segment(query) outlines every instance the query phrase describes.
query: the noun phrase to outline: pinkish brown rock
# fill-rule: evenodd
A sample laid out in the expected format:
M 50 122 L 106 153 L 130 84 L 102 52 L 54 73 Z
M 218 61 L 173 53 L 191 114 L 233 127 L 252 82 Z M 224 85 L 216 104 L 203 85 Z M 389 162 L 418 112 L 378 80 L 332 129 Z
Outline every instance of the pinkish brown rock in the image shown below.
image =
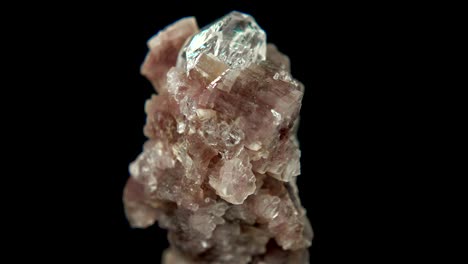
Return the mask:
M 141 68 L 141 74 L 148 78 L 157 89 L 161 89 L 164 87 L 167 71 L 175 65 L 179 51 L 187 38 L 199 31 L 195 18 L 189 17 L 178 21 L 157 34 L 148 41 L 148 46 L 150 50 Z M 158 90 L 158 92 L 162 92 L 162 90 Z
M 141 71 L 154 85 L 158 93 L 148 100 L 145 106 L 147 117 L 144 133 L 148 138 L 139 157 L 130 166 L 130 177 L 124 191 L 125 212 L 132 227 L 144 228 L 158 222 L 161 227 L 167 229 L 171 247 L 163 254 L 163 263 L 233 263 L 237 264 L 250 263 L 308 263 L 308 248 L 311 244 L 313 233 L 298 196 L 296 178 L 300 173 L 300 153 L 296 132 L 304 86 L 290 75 L 289 59 L 272 44 L 266 44 L 266 35 L 251 16 L 237 12 L 233 12 L 200 31 L 194 18 L 182 19 L 159 33 L 148 42 L 150 50 Z

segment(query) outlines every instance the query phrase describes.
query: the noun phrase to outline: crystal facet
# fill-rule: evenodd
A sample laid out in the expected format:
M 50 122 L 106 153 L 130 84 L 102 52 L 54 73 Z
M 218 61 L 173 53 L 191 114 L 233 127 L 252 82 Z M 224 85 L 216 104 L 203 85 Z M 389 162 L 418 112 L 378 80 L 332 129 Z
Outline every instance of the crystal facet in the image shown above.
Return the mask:
M 261 61 L 266 59 L 266 34 L 257 24 L 251 16 L 235 11 L 234 11 L 210 25 L 204 28 L 197 34 L 192 37 L 189 42 L 181 51 L 178 62 L 178 66 L 185 64 L 188 72 L 194 67 L 201 54 L 212 54 L 220 60 L 233 68 L 244 68 L 253 63 Z
M 150 98 L 145 105 L 147 121 L 143 131 L 149 140 L 144 144 L 143 151 L 129 167 L 130 176 L 124 191 L 125 212 L 132 227 L 144 228 L 158 222 L 161 227 L 168 230 L 168 238 L 171 246 L 163 255 L 163 264 L 219 263 L 224 264 L 303 264 L 308 263 L 308 248 L 311 244 L 313 233 L 298 196 L 296 178 L 300 173 L 300 152 L 296 134 L 304 86 L 290 75 L 289 59 L 273 45 L 265 43 L 265 34 L 249 15 L 233 12 L 199 32 L 194 18 L 182 19 L 159 33 L 148 42 L 150 50 L 140 71 L 154 84 L 158 94 Z

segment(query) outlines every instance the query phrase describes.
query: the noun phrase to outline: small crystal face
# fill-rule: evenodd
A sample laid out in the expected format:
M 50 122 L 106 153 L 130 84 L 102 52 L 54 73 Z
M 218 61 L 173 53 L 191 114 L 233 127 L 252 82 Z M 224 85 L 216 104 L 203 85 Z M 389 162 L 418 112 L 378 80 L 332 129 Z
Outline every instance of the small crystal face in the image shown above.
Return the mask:
M 210 25 L 204 28 L 198 33 L 192 37 L 181 51 L 177 63 L 178 66 L 185 65 L 187 72 L 193 68 L 201 54 L 211 54 L 227 64 L 232 68 L 244 68 L 252 64 L 266 59 L 266 33 L 259 27 L 254 18 L 249 15 L 234 11 Z

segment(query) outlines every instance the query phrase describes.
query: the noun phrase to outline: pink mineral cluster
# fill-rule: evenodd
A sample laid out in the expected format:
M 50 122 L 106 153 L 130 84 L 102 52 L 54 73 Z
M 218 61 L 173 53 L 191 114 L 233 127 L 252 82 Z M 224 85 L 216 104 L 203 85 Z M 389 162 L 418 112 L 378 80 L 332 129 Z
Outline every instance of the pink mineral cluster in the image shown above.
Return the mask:
M 300 152 L 296 134 L 304 86 L 290 75 L 289 59 L 272 44 L 266 45 L 265 34 L 250 15 L 233 12 L 200 31 L 194 18 L 185 18 L 168 27 L 149 40 L 148 45 L 150 49 L 140 72 L 152 82 L 158 93 L 146 102 L 145 109 L 148 118 L 143 132 L 148 138 L 142 153 L 130 166 L 131 175 L 124 190 L 124 202 L 127 218 L 133 227 L 144 228 L 158 222 L 161 227 L 168 230 L 168 236 L 171 247 L 163 254 L 163 263 L 231 263 L 235 264 L 252 263 L 308 263 L 308 248 L 311 244 L 312 230 L 298 196 L 296 178 L 300 173 Z

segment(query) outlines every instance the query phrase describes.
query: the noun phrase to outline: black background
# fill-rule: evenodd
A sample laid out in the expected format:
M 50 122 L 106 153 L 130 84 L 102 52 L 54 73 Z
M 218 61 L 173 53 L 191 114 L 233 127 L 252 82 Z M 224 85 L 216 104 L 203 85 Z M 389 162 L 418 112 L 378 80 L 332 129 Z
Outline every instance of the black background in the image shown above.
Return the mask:
M 195 16 L 201 27 L 234 10 L 251 14 L 266 32 L 268 40 L 290 57 L 293 76 L 305 85 L 299 136 L 302 152 L 302 174 L 298 179 L 301 199 L 316 234 L 310 252 L 311 263 L 331 263 L 355 261 L 375 263 L 392 258 L 403 250 L 398 232 L 393 227 L 401 220 L 386 209 L 389 199 L 396 199 L 400 193 L 393 192 L 391 186 L 399 180 L 398 164 L 409 162 L 408 157 L 395 156 L 392 151 L 399 148 L 401 134 L 407 131 L 392 125 L 405 101 L 394 100 L 396 94 L 404 94 L 401 83 L 397 83 L 396 76 L 408 74 L 397 66 L 404 37 L 394 38 L 395 27 L 403 15 L 389 12 L 391 6 L 378 5 L 300 3 L 292 1 L 273 2 L 247 1 L 172 1 L 149 4 L 75 5 L 56 7 L 59 11 L 40 13 L 37 24 L 31 22 L 29 31 L 37 32 L 35 46 L 27 48 L 31 53 L 41 49 L 40 58 L 33 61 L 34 69 L 45 71 L 50 85 L 31 93 L 49 99 L 41 102 L 41 114 L 31 111 L 26 116 L 53 117 L 34 127 L 41 146 L 55 154 L 40 157 L 47 176 L 41 179 L 41 196 L 46 198 L 34 212 L 36 224 L 32 228 L 41 231 L 34 246 L 40 245 L 43 238 L 54 236 L 54 251 L 40 251 L 47 256 L 61 252 L 68 258 L 114 260 L 132 258 L 131 263 L 159 263 L 161 252 L 168 246 L 165 232 L 156 226 L 143 230 L 131 230 L 125 218 L 121 198 L 124 185 L 128 177 L 128 164 L 138 156 L 145 140 L 142 129 L 145 122 L 144 103 L 154 92 L 149 82 L 138 73 L 147 51 L 146 41 L 164 27 L 185 16 Z M 397 240 L 390 248 L 386 243 Z

